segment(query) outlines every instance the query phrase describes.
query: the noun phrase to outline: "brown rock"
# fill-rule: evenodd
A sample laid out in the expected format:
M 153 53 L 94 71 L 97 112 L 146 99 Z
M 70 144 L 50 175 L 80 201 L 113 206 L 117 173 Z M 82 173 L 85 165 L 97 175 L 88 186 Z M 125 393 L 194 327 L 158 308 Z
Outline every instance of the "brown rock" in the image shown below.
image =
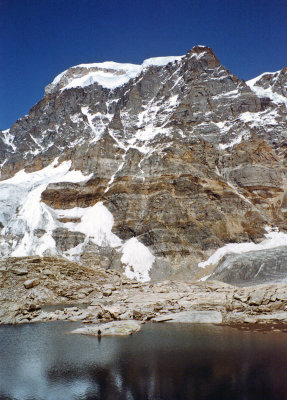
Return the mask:
M 33 288 L 34 287 L 40 284 L 40 283 L 39 279 L 35 278 L 34 279 L 30 279 L 25 281 L 24 283 L 24 287 L 27 289 Z

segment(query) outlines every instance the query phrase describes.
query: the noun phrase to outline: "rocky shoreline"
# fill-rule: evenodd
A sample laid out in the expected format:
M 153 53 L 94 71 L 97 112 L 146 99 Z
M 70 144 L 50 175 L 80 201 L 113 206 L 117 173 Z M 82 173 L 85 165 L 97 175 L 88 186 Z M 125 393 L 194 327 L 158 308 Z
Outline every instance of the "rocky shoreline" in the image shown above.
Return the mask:
M 88 324 L 96 324 L 114 321 L 135 321 L 212 323 L 243 327 L 248 326 L 252 327 L 275 326 L 281 330 L 287 329 L 287 283 L 275 283 L 244 287 L 238 287 L 217 281 L 192 281 L 184 280 L 141 283 L 126 278 L 118 272 L 93 265 L 83 265 L 60 258 L 46 257 L 3 258 L 0 263 L 0 324 L 13 324 L 61 320 L 76 321 Z

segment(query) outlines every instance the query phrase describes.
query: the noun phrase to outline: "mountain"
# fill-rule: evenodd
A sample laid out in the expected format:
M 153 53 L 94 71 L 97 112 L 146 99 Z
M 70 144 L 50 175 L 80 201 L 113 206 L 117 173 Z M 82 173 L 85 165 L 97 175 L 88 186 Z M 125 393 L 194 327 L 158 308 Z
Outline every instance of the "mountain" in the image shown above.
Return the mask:
M 0 253 L 2 257 L 16 257 L 33 255 L 48 256 L 62 256 L 82 262 L 87 262 L 122 271 L 129 277 L 144 281 L 169 277 L 207 278 L 227 255 L 251 252 L 254 260 L 258 251 L 280 253 L 280 260 L 286 254 L 287 234 L 286 148 L 287 124 L 287 69 L 262 75 L 248 82 L 240 80 L 221 64 L 211 48 L 203 46 L 196 46 L 183 56 L 152 58 L 144 61 L 142 65 L 122 64 L 111 62 L 78 65 L 61 73 L 46 87 L 43 99 L 9 129 L 0 133 L 0 160 L 1 170 L 0 193 Z M 227 282 L 235 281 L 229 269 Z M 255 267 L 252 280 L 259 276 Z M 285 264 L 280 263 L 272 276 Z M 271 279 L 268 273 L 262 278 Z

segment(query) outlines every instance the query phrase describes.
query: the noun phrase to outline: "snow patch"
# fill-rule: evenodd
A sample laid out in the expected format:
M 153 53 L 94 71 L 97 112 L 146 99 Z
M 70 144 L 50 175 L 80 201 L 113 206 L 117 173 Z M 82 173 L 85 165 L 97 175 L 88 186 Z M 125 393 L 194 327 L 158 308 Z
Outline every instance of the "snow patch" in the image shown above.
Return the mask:
M 122 263 L 126 265 L 125 270 L 125 274 L 128 278 L 132 279 L 136 279 L 142 282 L 146 282 L 150 280 L 149 272 L 155 259 L 155 258 L 146 246 L 145 246 L 136 239 L 138 238 L 131 238 L 123 245 L 122 250 L 123 254 L 121 258 Z
M 164 57 L 160 57 L 150 58 L 143 61 L 142 67 L 145 68 L 152 66 L 164 66 L 168 64 L 169 63 L 173 63 L 173 62 L 181 60 L 184 56 L 168 56 Z
M 198 264 L 198 267 L 204 268 L 210 265 L 216 265 L 225 255 L 230 254 L 238 254 L 245 253 L 251 251 L 256 251 L 270 249 L 287 245 L 287 234 L 279 231 L 275 228 L 273 231 L 272 228 L 267 227 L 266 229 L 268 233 L 265 235 L 266 239 L 261 242 L 257 244 L 252 242 L 238 243 L 231 243 L 224 246 L 216 250 L 214 254 L 205 261 Z
M 192 57 L 194 57 L 198 60 L 205 56 L 207 53 L 207 51 L 203 51 L 205 52 L 202 52 L 198 54 L 193 54 Z
M 241 143 L 243 139 L 247 139 L 250 135 L 249 131 L 244 131 L 236 137 L 231 141 L 229 143 L 219 144 L 218 148 L 220 149 L 218 150 L 224 150 L 226 149 L 234 146 Z
M 264 73 L 246 82 L 246 83 L 255 94 L 259 97 L 267 97 L 271 99 L 274 103 L 278 104 L 282 103 L 286 105 L 287 107 L 287 98 L 277 93 L 272 90 L 272 85 L 266 89 L 258 85 L 257 84 L 262 77 L 266 75 L 273 75 L 273 79 L 281 72 L 279 71 L 276 72 Z
M 145 142 L 153 139 L 160 134 L 168 136 L 171 134 L 172 130 L 171 128 L 165 128 L 164 126 L 171 114 L 174 109 L 178 104 L 178 95 L 174 95 L 169 98 L 160 105 L 157 104 L 162 100 L 155 102 L 153 98 L 148 104 L 143 107 L 145 109 L 140 113 L 138 115 L 137 131 L 134 139 Z M 141 152 L 146 153 L 146 149 Z M 157 125 L 161 124 L 161 126 Z
M 60 81 L 62 77 L 66 74 L 68 70 L 66 70 L 56 76 L 52 82 L 51 85 L 57 85 Z
M 215 95 L 214 94 L 213 99 L 219 99 L 228 97 L 232 98 L 240 96 L 240 94 L 238 90 L 239 89 L 237 89 L 227 92 L 217 95 Z M 215 78 L 216 80 L 219 78 Z
M 111 89 L 115 89 L 116 87 L 121 86 L 128 82 L 130 79 L 135 78 L 138 74 L 137 70 L 133 73 L 122 73 L 122 74 L 105 71 L 98 71 L 96 72 L 91 72 L 81 77 L 74 79 L 60 90 L 63 91 L 69 89 L 79 87 L 85 87 L 96 83 L 105 88 Z
M 9 184 L 15 185 L 19 185 L 27 188 L 28 191 L 34 185 L 39 185 L 43 183 L 68 182 L 79 182 L 88 180 L 92 174 L 87 176 L 83 175 L 81 171 L 69 171 L 71 165 L 71 161 L 65 161 L 57 166 L 58 162 L 58 157 L 53 162 L 46 167 L 41 170 L 29 173 L 26 173 L 24 169 L 18 172 L 12 177 L 6 180 L 0 181 L 0 186 Z
M 10 134 L 10 129 L 8 129 L 3 131 L 2 132 L 3 136 L 1 136 L 1 137 L 5 144 L 11 147 L 12 147 L 13 151 L 17 150 L 16 149 L 16 147 L 13 142 L 14 141 L 14 137 Z
M 88 123 L 94 135 L 92 142 L 97 142 L 101 137 L 105 129 L 105 125 L 102 121 L 102 129 L 97 129 L 93 124 L 93 116 L 89 112 L 89 107 L 81 107 L 81 110 L 83 114 L 87 117 L 88 121 Z
M 123 246 L 118 250 L 122 252 L 121 262 L 125 265 L 125 275 L 129 278 L 145 282 L 150 280 L 149 272 L 155 259 L 149 249 L 141 243 L 135 237 L 128 240 L 122 246 L 122 241 L 119 237 L 112 233 L 112 229 L 114 222 L 113 216 L 105 206 L 100 202 L 91 207 L 85 208 L 76 208 L 65 210 L 53 210 L 58 218 L 79 218 L 81 222 L 68 222 L 61 224 L 71 231 L 80 232 L 86 235 L 86 241 L 67 251 L 65 254 L 68 258 L 74 259 L 79 256 L 88 240 L 90 240 L 99 246 L 107 246 L 116 247 Z
M 245 82 L 249 86 L 254 86 L 263 76 L 268 75 L 274 75 L 280 72 L 281 71 L 277 71 L 273 72 L 265 72 L 256 77 L 251 79 Z
M 245 112 L 240 115 L 240 120 L 241 120 L 246 123 L 248 123 L 250 127 L 260 126 L 273 125 L 277 125 L 276 117 L 278 117 L 278 114 L 276 110 L 266 110 L 266 111 L 255 113 L 249 112 Z
M 213 274 L 210 274 L 206 275 L 199 279 L 199 281 L 205 281 Z
M 125 154 L 123 157 L 123 161 L 120 165 L 117 170 L 111 177 L 108 183 L 107 187 L 104 192 L 105 193 L 107 193 L 109 190 L 114 181 L 115 177 L 122 169 L 125 163 L 125 159 L 126 153 Z
M 71 114 L 69 115 L 70 119 L 73 123 L 77 124 L 81 122 L 82 122 L 83 118 L 82 120 L 82 115 L 79 113 L 75 113 L 77 114 Z
M 76 207 L 71 209 L 63 210 L 54 210 L 54 212 L 58 218 L 79 218 L 81 222 L 70 222 L 64 223 L 65 228 L 67 228 L 71 231 L 83 233 L 97 245 L 100 246 L 107 246 L 116 247 L 121 245 L 122 241 L 116 235 L 112 233 L 112 229 L 114 222 L 113 216 L 108 209 L 104 206 L 102 202 L 98 202 L 93 206 L 85 208 Z
M 69 259 L 71 261 L 75 261 L 79 260 L 84 248 L 88 241 L 86 238 L 83 242 L 72 248 L 68 250 L 64 253 L 65 257 Z

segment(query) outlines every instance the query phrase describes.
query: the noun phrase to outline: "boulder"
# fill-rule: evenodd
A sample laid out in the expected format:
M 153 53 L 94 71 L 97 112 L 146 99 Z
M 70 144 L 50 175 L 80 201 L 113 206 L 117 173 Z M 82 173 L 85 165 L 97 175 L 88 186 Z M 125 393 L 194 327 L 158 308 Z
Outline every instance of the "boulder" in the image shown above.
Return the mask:
M 112 290 L 110 289 L 106 289 L 102 292 L 103 296 L 108 297 L 112 295 Z
M 24 283 L 24 287 L 27 289 L 29 289 L 34 287 L 38 285 L 39 285 L 40 281 L 36 278 L 32 279 L 30 279 L 25 281 Z

